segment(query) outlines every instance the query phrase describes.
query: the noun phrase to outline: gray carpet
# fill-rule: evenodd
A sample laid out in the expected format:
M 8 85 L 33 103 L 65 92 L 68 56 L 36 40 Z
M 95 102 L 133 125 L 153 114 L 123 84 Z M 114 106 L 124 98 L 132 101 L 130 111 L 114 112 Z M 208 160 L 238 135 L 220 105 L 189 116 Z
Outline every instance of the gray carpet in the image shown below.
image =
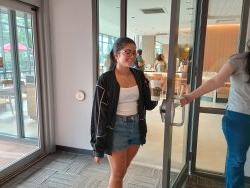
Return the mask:
M 21 188 L 37 188 L 44 187 L 67 188 L 71 187 L 86 188 L 106 188 L 108 184 L 109 172 L 109 167 L 107 159 L 102 161 L 101 165 L 97 166 L 93 161 L 91 157 L 87 155 L 82 155 L 63 152 L 58 152 L 54 154 L 47 157 L 27 170 L 23 173 L 19 175 L 6 184 L 1 187 L 6 188 L 12 188 L 16 187 Z M 124 180 L 124 188 L 161 188 L 161 170 L 152 168 L 135 165 L 131 165 Z
M 64 152 L 60 151 L 48 156 L 36 164 L 1 187 L 4 188 L 68 188 L 72 187 L 75 188 L 107 188 L 109 175 L 109 165 L 107 160 L 102 161 L 101 165 L 97 166 L 93 161 L 92 157 L 88 155 L 83 155 Z M 161 170 L 143 166 L 135 165 L 132 164 L 128 170 L 127 174 L 124 180 L 124 188 L 161 188 L 162 174 Z M 223 182 L 203 177 L 193 176 L 190 175 L 183 188 L 223 188 L 224 184 Z M 175 179 L 177 174 L 173 173 L 171 175 L 171 180 Z M 248 184 L 246 188 L 250 187 Z

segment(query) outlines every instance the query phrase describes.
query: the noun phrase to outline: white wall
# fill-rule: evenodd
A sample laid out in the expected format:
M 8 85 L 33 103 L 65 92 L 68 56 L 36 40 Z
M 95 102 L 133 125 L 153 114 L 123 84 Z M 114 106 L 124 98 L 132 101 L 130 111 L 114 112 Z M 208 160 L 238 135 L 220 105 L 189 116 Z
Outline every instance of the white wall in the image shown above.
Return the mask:
M 56 124 L 55 129 L 56 145 L 60 145 L 65 146 L 84 149 L 90 149 L 90 124 L 93 89 L 93 80 L 92 45 L 92 13 L 91 0 L 76 0 L 72 1 L 64 0 L 50 0 L 51 30 L 52 55 L 54 87 L 55 111 L 55 120 Z M 86 93 L 86 100 L 79 102 L 74 98 L 75 94 L 78 89 L 83 89 Z

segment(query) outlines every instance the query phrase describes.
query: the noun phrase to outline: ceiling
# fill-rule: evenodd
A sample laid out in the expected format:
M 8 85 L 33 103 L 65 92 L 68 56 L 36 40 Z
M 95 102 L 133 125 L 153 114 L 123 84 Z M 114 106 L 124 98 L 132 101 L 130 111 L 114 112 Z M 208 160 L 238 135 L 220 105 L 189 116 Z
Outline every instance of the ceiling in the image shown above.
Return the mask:
M 127 32 L 130 37 L 137 35 L 167 35 L 169 32 L 170 21 L 171 5 L 171 0 L 127 0 L 128 3 L 127 8 Z M 208 24 L 218 24 L 239 23 L 240 19 L 242 4 L 242 0 L 210 0 L 209 6 L 208 17 Z M 120 33 L 119 29 L 120 21 L 120 0 L 99 0 L 99 12 L 100 32 L 116 36 L 119 36 Z M 179 25 L 180 31 L 184 35 L 187 30 L 193 27 L 194 19 L 195 4 L 193 3 L 197 0 L 181 0 L 180 15 Z M 161 8 L 165 13 L 149 14 L 144 14 L 141 9 L 151 9 L 154 8 Z

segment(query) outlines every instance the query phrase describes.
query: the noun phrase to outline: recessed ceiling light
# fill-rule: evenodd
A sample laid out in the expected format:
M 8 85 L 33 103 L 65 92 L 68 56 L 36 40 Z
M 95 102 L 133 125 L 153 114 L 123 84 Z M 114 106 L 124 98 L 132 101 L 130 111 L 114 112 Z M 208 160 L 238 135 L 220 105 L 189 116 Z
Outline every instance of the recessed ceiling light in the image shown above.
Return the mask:
M 133 16 L 130 18 L 134 19 L 136 17 Z
M 141 9 L 141 11 L 145 14 L 155 14 L 160 13 L 164 13 L 166 12 L 162 9 L 164 8 L 151 8 L 147 9 Z

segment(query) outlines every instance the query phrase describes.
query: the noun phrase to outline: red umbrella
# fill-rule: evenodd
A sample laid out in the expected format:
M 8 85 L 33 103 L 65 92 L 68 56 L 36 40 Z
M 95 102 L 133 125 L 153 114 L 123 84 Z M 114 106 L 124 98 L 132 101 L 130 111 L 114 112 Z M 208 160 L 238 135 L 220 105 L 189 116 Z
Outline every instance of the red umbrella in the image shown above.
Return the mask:
M 24 44 L 18 43 L 18 51 L 26 51 L 28 49 Z M 5 43 L 3 47 L 4 51 L 5 52 L 6 52 L 10 51 L 12 46 L 10 45 L 12 44 L 8 43 L 6 45 Z

